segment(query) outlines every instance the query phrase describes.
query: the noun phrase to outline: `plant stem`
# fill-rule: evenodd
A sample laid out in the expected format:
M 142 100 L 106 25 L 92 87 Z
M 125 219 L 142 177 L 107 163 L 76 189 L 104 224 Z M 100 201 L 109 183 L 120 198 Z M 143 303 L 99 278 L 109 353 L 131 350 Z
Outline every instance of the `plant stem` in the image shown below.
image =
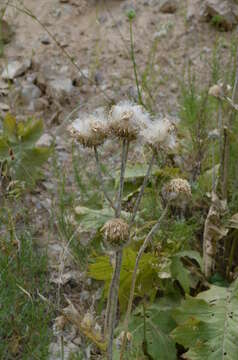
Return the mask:
M 157 222 L 150 231 L 146 238 L 145 238 L 144 242 L 138 252 L 135 265 L 133 272 L 129 298 L 128 303 L 127 310 L 124 323 L 124 333 L 121 350 L 120 356 L 120 360 L 123 360 L 124 352 L 125 352 L 126 342 L 128 329 L 130 314 L 131 314 L 134 295 L 136 282 L 137 273 L 139 265 L 140 260 L 142 256 L 153 236 L 158 230 L 160 227 L 161 223 L 166 215 L 168 211 L 169 205 L 167 204 L 165 208 Z
M 112 292 L 111 307 L 109 317 L 108 339 L 108 341 L 107 356 L 108 360 L 112 360 L 113 350 L 113 346 L 114 332 L 116 320 L 117 309 L 118 297 L 120 278 L 120 274 L 122 262 L 123 253 L 123 249 L 119 249 L 121 250 L 116 251 L 116 263 L 112 280 Z
M 107 356 L 108 360 L 112 360 L 112 351 L 113 345 L 114 331 L 116 319 L 117 306 L 118 300 L 118 293 L 119 289 L 120 275 L 123 253 L 123 249 L 120 249 L 115 252 L 116 258 L 115 267 L 113 275 L 110 286 L 107 305 L 106 312 L 104 328 L 105 337 L 108 331 L 108 339 Z M 121 206 L 123 194 L 125 172 L 128 155 L 129 145 L 129 139 L 123 139 L 122 147 L 121 166 L 120 177 L 120 181 L 117 199 L 117 204 L 115 214 L 116 217 L 119 218 L 121 214 Z
M 140 89 L 138 77 L 137 72 L 137 67 L 135 59 L 134 43 L 133 39 L 133 35 L 132 18 L 130 21 L 130 35 L 131 53 L 131 58 L 133 65 L 134 74 L 136 83 L 137 90 L 139 103 L 143 106 L 146 107 L 143 102 L 143 101 Z
M 63 335 L 60 336 L 61 346 L 61 360 L 64 360 L 64 339 Z
M 228 279 L 230 277 L 230 273 L 232 266 L 234 256 L 236 248 L 237 248 L 237 238 L 236 236 L 233 240 L 231 250 L 229 256 L 228 264 L 227 269 L 227 275 Z
M 144 178 L 143 183 L 142 185 L 138 196 L 133 210 L 132 216 L 130 220 L 130 227 L 134 224 L 135 218 L 137 214 L 141 200 L 143 196 L 145 189 L 146 186 L 148 182 L 151 172 L 154 161 L 156 156 L 155 152 L 154 151 L 148 167 L 147 172 Z
M 94 152 L 96 163 L 97 171 L 100 184 L 102 191 L 106 199 L 114 211 L 116 212 L 116 208 L 112 201 L 110 197 L 107 193 L 106 189 L 104 185 L 104 181 L 103 176 L 101 170 L 100 162 L 99 157 L 98 151 L 96 146 L 94 146 Z
M 123 195 L 124 183 L 124 179 L 125 171 L 128 155 L 129 146 L 129 142 L 127 139 L 123 139 L 122 150 L 121 168 L 120 177 L 120 182 L 119 187 L 117 200 L 116 217 L 119 218 L 121 213 L 121 204 Z

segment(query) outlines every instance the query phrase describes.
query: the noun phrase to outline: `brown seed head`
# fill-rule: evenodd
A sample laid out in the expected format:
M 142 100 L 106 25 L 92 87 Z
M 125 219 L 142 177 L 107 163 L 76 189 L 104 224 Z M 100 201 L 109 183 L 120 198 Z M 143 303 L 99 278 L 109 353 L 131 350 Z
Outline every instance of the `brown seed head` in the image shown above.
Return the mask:
M 188 199 L 191 195 L 191 189 L 190 185 L 187 180 L 179 178 L 174 178 L 176 179 L 173 179 L 167 184 L 163 187 L 162 191 L 162 195 L 165 200 L 169 202 Z
M 114 249 L 120 248 L 126 244 L 129 238 L 129 227 L 127 223 L 123 220 L 121 219 L 115 218 L 106 222 L 102 229 L 106 243 Z

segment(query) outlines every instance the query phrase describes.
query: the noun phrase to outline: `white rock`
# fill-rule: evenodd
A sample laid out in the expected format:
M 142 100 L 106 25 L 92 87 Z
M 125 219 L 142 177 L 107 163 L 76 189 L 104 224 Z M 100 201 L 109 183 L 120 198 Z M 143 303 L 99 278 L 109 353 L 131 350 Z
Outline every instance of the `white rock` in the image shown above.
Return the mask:
M 23 75 L 30 67 L 31 66 L 31 62 L 30 60 L 26 60 L 20 61 L 16 60 L 8 63 L 7 67 L 3 70 L 2 74 L 2 78 L 5 80 L 12 80 L 19 76 Z
M 73 87 L 72 81 L 70 78 L 64 77 L 60 77 L 54 79 L 49 82 L 47 90 L 47 93 L 54 98 L 57 98 L 59 101 L 64 99 L 64 97 L 69 95 L 72 93 Z
M 6 112 L 10 110 L 10 108 L 7 104 L 3 103 L 0 103 L 0 111 L 2 111 Z
M 53 137 L 49 134 L 46 133 L 42 135 L 38 141 L 37 140 L 36 146 L 43 147 L 50 147 L 52 145 L 53 141 Z

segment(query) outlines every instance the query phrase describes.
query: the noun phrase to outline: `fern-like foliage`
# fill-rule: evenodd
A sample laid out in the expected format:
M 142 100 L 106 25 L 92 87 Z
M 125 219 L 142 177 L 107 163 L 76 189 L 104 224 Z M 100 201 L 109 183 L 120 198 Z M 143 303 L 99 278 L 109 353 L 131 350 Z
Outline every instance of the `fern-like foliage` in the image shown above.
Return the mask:
M 229 288 L 213 286 L 208 290 L 199 294 L 196 298 L 189 298 L 184 301 L 178 309 L 174 310 L 173 315 L 178 325 L 176 329 L 171 333 L 176 342 L 184 346 L 188 350 L 183 356 L 184 359 L 193 360 L 233 360 L 238 359 L 238 281 L 236 280 Z

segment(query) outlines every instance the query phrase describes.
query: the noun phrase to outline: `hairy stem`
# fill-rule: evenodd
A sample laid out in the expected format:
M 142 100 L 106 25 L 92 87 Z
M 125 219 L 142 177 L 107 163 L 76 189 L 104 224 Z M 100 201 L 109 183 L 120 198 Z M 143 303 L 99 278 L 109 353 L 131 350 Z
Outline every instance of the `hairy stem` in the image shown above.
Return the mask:
M 108 339 L 108 341 L 107 356 L 108 360 L 112 360 L 113 350 L 113 346 L 114 332 L 116 320 L 117 309 L 118 297 L 120 278 L 120 274 L 122 262 L 123 253 L 123 249 L 119 249 L 121 250 L 116 251 L 116 262 L 112 280 L 112 292 L 111 307 L 109 317 Z
M 124 184 L 124 179 L 126 166 L 128 155 L 129 146 L 129 142 L 127 139 L 123 139 L 122 150 L 121 168 L 120 177 L 120 182 L 119 187 L 117 200 L 116 217 L 119 218 L 121 213 L 121 206 L 123 194 Z
M 116 262 L 114 271 L 110 286 L 108 298 L 105 318 L 104 329 L 104 335 L 106 336 L 108 332 L 108 349 L 107 353 L 108 359 L 112 359 L 112 351 L 114 332 L 115 323 L 117 306 L 118 296 L 119 283 L 123 251 L 121 248 L 120 250 L 116 251 Z M 117 199 L 117 204 L 115 212 L 115 217 L 119 218 L 121 214 L 121 206 L 123 194 L 124 184 L 124 179 L 127 160 L 128 156 L 129 146 L 129 140 L 123 139 L 122 147 L 121 166 L 120 177 L 120 181 Z
M 154 161 L 156 156 L 155 152 L 154 151 L 148 167 L 147 172 L 144 178 L 143 183 L 142 185 L 136 201 L 133 211 L 132 216 L 130 220 L 130 227 L 133 226 L 135 220 L 140 204 L 142 198 L 145 190 L 145 188 L 148 182 L 151 172 Z
M 139 265 L 140 260 L 142 256 L 153 236 L 158 230 L 160 227 L 161 223 L 166 215 L 168 211 L 169 206 L 168 203 L 157 222 L 150 231 L 144 241 L 137 255 L 135 266 L 133 272 L 129 298 L 128 303 L 127 310 L 124 323 L 124 333 L 121 350 L 120 356 L 120 360 L 123 360 L 124 353 L 125 351 L 126 341 L 128 329 L 129 320 L 132 309 L 133 300 L 134 296 L 136 281 L 137 273 Z
M 104 181 L 103 176 L 101 171 L 101 167 L 99 157 L 98 151 L 96 146 L 94 146 L 94 152 L 96 163 L 97 171 L 100 184 L 101 188 L 106 200 L 107 200 L 110 205 L 115 212 L 116 212 L 116 208 L 107 192 L 105 187 L 104 185 Z

